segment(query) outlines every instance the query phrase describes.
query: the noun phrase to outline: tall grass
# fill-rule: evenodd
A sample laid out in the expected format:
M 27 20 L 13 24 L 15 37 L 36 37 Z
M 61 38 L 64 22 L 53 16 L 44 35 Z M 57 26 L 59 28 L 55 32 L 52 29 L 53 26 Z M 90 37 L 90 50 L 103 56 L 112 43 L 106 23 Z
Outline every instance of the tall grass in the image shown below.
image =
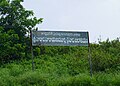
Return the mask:
M 5 64 L 0 67 L 0 86 L 120 86 L 120 57 L 119 59 L 120 55 L 119 53 L 120 47 L 119 48 L 120 42 L 116 45 L 114 43 L 107 42 L 103 42 L 102 44 L 96 45 L 93 44 L 91 47 L 92 62 L 93 68 L 93 75 L 91 78 L 89 72 L 88 56 L 87 58 L 88 52 L 86 47 L 77 48 L 79 47 L 44 47 L 44 49 L 41 54 L 40 51 L 41 50 L 36 49 L 35 53 L 37 51 L 40 53 L 36 53 L 34 59 L 34 65 L 35 69 L 36 70 L 32 71 L 32 60 L 28 59 L 24 59 L 18 62 L 19 61 L 13 61 L 13 63 Z M 40 54 L 42 55 L 37 55 Z
M 120 73 L 116 71 L 113 73 L 97 72 L 93 74 L 93 77 L 90 77 L 89 72 L 86 68 L 83 71 L 79 70 L 79 67 L 83 68 L 82 67 L 82 65 L 80 66 L 78 66 L 78 69 L 74 68 L 74 66 L 71 67 L 71 69 L 66 65 L 69 63 L 70 66 L 70 63 L 72 64 L 71 65 L 77 65 L 72 62 L 68 62 L 68 58 L 65 57 L 64 56 L 64 60 L 65 62 L 62 63 L 63 59 L 62 61 L 61 56 L 56 57 L 59 60 L 55 62 L 53 61 L 56 60 L 52 58 L 56 58 L 54 57 L 49 57 L 49 60 L 48 58 L 44 56 L 45 57 L 40 57 L 35 59 L 36 63 L 36 68 L 33 72 L 31 69 L 31 61 L 24 61 L 18 64 L 19 63 L 15 63 L 15 62 L 8 65 L 8 64 L 3 67 L 0 68 L 0 86 L 120 86 Z M 74 72 L 76 74 L 72 74 L 75 70 L 78 71 L 80 72 L 78 73 Z M 70 61 L 74 61 L 73 59 Z M 65 58 L 67 59 L 66 61 L 65 59 Z M 82 62 L 78 61 L 79 62 L 81 63 Z M 84 72 L 85 70 L 87 71 L 85 72 Z M 45 59 L 47 60 L 42 60 Z M 23 65 L 24 64 L 26 65 Z

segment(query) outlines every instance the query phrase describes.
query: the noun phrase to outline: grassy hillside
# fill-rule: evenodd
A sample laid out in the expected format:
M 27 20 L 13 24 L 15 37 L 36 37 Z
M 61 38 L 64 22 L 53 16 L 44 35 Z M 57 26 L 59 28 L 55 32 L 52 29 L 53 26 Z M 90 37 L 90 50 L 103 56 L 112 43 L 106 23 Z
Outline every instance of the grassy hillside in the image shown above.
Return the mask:
M 26 58 L 24 58 L 17 60 L 12 60 L 6 63 L 2 64 L 1 63 L 0 72 L 0 86 L 47 86 L 120 86 L 120 72 L 119 74 L 120 68 L 120 43 L 118 39 L 116 40 L 110 41 L 108 40 L 104 42 L 100 42 L 99 44 L 91 44 L 91 51 L 93 70 L 93 75 L 94 76 L 90 77 L 89 70 L 88 55 L 88 51 L 87 47 L 42 47 L 44 46 L 38 47 L 34 47 L 34 65 L 35 69 L 36 70 L 32 71 L 32 61 L 30 55 Z

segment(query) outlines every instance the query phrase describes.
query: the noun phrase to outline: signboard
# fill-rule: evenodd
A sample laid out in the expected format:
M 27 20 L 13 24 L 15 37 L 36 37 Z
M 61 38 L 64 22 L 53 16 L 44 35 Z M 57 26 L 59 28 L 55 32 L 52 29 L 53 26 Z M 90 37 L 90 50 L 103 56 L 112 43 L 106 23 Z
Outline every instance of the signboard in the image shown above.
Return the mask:
M 33 47 L 32 46 L 37 46 L 41 45 L 48 46 L 88 46 L 88 50 L 89 54 L 88 56 L 90 68 L 90 74 L 92 78 L 92 63 L 90 53 L 90 48 L 89 37 L 89 33 L 87 32 L 79 32 L 63 31 L 32 31 L 30 30 L 31 45 L 31 49 L 32 61 L 32 70 L 34 70 L 33 50 L 32 51 Z
M 88 46 L 89 42 L 89 37 L 88 32 L 78 32 L 64 31 L 32 31 L 32 46 L 44 45 L 45 46 Z

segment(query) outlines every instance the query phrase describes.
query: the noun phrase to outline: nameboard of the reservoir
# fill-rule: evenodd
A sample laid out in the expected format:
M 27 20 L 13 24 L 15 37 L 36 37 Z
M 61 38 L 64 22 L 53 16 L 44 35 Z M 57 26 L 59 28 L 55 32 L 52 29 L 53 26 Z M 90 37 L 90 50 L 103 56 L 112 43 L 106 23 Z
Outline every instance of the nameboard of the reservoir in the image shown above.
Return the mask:
M 32 31 L 32 46 L 37 46 L 41 45 L 50 46 L 88 46 L 89 41 L 89 37 L 88 32 L 79 32 L 65 31 Z

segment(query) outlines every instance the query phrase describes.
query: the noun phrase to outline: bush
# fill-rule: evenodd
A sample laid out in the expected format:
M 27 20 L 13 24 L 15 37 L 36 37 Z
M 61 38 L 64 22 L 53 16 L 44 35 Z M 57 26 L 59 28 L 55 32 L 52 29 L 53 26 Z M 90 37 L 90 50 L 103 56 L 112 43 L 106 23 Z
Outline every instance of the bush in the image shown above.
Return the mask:
M 23 67 L 20 65 L 14 64 L 10 64 L 12 65 L 8 65 L 7 67 L 9 70 L 9 72 L 10 76 L 14 76 L 14 77 L 18 76 L 24 72 Z
M 15 86 L 14 83 L 15 85 L 14 81 L 15 83 L 15 79 L 12 75 L 11 77 L 9 72 L 10 70 L 6 68 L 2 68 L 1 70 L 0 68 L 0 86 Z
M 44 77 L 46 76 L 44 76 L 38 72 L 36 72 L 30 71 L 32 72 L 27 72 L 24 74 L 20 76 L 19 76 L 17 80 L 20 85 L 23 86 L 47 86 L 47 79 Z
M 113 69 L 114 70 L 120 70 L 119 66 L 120 68 L 120 57 L 119 59 L 120 55 L 119 57 L 120 52 L 119 54 L 120 50 L 120 46 L 119 48 L 120 44 L 119 39 L 117 39 L 112 41 L 107 40 L 103 42 L 100 42 L 100 44 L 92 44 L 92 48 L 91 46 L 92 52 L 92 56 L 93 70 L 96 71 L 104 71 Z
M 94 81 L 94 79 L 90 79 L 92 78 L 88 75 L 86 74 L 79 74 L 78 76 L 70 77 L 64 78 L 66 79 L 61 80 L 61 84 L 60 82 L 59 86 L 94 86 L 92 81 Z

